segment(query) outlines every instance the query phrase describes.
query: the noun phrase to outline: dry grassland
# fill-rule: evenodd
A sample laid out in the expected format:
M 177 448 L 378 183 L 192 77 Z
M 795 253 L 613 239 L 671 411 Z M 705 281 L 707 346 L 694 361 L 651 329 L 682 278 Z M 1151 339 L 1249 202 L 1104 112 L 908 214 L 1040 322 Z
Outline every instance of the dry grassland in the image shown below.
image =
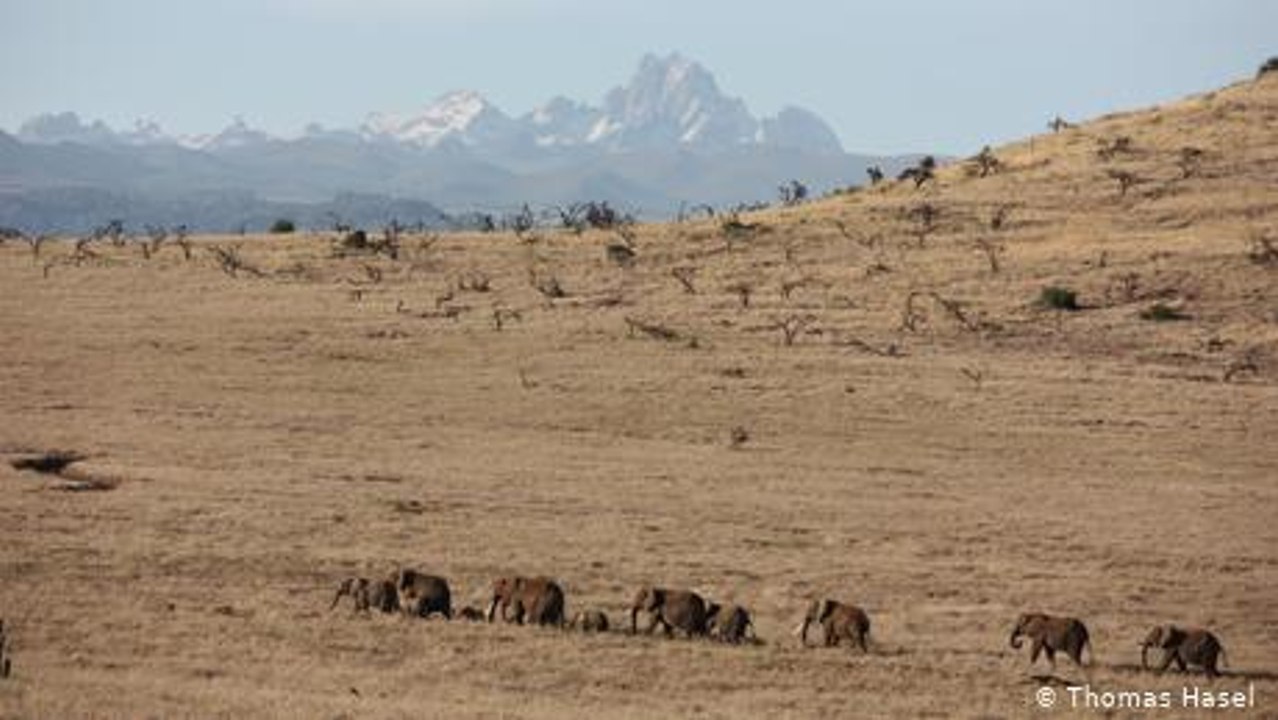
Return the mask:
M 1063 661 L 1055 676 L 1105 689 L 1181 688 L 1186 678 L 1140 673 L 1138 641 L 1153 622 L 1209 625 L 1227 644 L 1231 670 L 1215 689 L 1255 687 L 1259 706 L 1241 715 L 1278 718 L 1278 264 L 1261 240 L 1278 241 L 1278 76 L 994 149 L 1004 169 L 984 179 L 955 164 L 919 190 L 900 182 L 803 206 L 742 216 L 759 228 L 728 237 L 718 219 L 637 227 L 635 263 L 624 268 L 605 254 L 613 233 L 406 237 L 401 257 L 333 257 L 329 237 L 196 238 L 193 260 L 166 246 L 148 260 L 136 248 L 94 244 L 97 256 L 72 265 L 70 242 L 0 245 L 0 451 L 6 461 L 53 448 L 85 453 L 65 479 L 0 467 L 0 602 L 15 672 L 0 684 L 0 715 L 7 717 L 426 717 L 459 718 L 1025 717 L 1047 668 L 1006 647 L 1015 615 L 1032 607 L 1081 617 L 1091 626 L 1098 663 L 1085 674 Z M 458 604 L 481 604 L 490 578 L 513 571 L 559 577 L 573 609 L 600 606 L 619 624 L 636 589 L 647 582 L 687 588 L 753 608 L 762 646 L 735 648 L 704 642 L 373 617 L 326 609 L 343 575 L 386 573 L 403 563 L 448 576 Z M 873 618 L 874 653 L 800 649 L 789 632 L 809 598 L 830 596 L 862 604 Z M 1082 311 L 1049 311 L 1034 304 L 1044 286 L 1076 289 Z M 209 249 L 232 247 L 264 277 L 221 273 Z M 567 297 L 546 299 L 529 278 L 557 278 Z M 1160 323 L 1140 316 L 1157 302 L 1187 317 Z M 629 327 L 626 318 L 676 334 L 665 340 Z M 671 273 L 691 267 L 692 295 Z M 1130 137 L 1107 161 L 1096 150 Z M 488 291 L 458 289 L 484 275 Z

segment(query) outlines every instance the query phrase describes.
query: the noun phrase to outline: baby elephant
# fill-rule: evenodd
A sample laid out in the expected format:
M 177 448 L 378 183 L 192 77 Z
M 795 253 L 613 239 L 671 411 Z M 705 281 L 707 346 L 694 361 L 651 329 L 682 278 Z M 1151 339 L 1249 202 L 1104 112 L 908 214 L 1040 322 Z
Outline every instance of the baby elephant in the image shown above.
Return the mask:
M 396 583 L 402 611 L 407 615 L 424 618 L 436 613 L 443 615 L 447 619 L 452 619 L 451 594 L 447 581 L 441 577 L 421 573 L 412 569 L 402 569 L 398 574 Z
M 569 629 L 580 630 L 586 633 L 600 633 L 607 632 L 611 626 L 607 616 L 603 611 L 597 610 L 585 610 L 576 613 L 568 625 Z
M 467 605 L 457 612 L 457 616 L 462 620 L 470 622 L 482 622 L 486 619 L 483 611 L 473 606 Z
M 731 604 L 722 606 L 717 603 L 711 603 L 707 609 L 707 631 L 710 636 L 724 642 L 732 644 L 739 644 L 744 641 L 757 639 L 753 632 L 753 625 L 751 617 L 747 610 L 739 605 Z
M 1040 653 L 1045 653 L 1050 665 L 1055 666 L 1054 656 L 1057 651 L 1064 651 L 1077 665 L 1082 666 L 1082 653 L 1085 647 L 1092 654 L 1088 630 L 1078 618 L 1053 616 L 1042 613 L 1026 613 L 1019 617 L 1010 637 L 1009 644 L 1014 649 L 1021 648 L 1021 637 L 1031 638 L 1031 665 L 1036 661 Z
M 1190 664 L 1201 667 L 1209 678 L 1217 677 L 1219 673 L 1217 667 L 1218 661 L 1223 662 L 1227 656 L 1222 645 L 1214 634 L 1202 628 L 1183 628 L 1172 625 L 1161 625 L 1153 628 L 1141 644 L 1142 668 L 1148 668 L 1147 659 L 1147 651 L 1151 646 L 1163 650 L 1163 660 L 1157 669 L 1159 673 L 1165 672 L 1173 661 L 1181 672 L 1185 672 Z
M 837 646 L 844 638 L 861 649 L 862 653 L 868 653 L 868 638 L 870 630 L 870 621 L 867 614 L 859 607 L 833 600 L 815 600 L 809 607 L 800 626 L 796 627 L 795 634 L 799 635 L 804 646 L 807 647 L 807 633 L 811 624 L 816 623 L 822 625 L 825 647 Z
M 356 611 L 367 612 L 374 609 L 384 613 L 390 613 L 400 610 L 398 594 L 394 581 L 389 579 L 373 581 L 363 577 L 352 577 L 346 579 L 340 584 L 329 610 L 335 609 L 343 597 L 351 597 Z

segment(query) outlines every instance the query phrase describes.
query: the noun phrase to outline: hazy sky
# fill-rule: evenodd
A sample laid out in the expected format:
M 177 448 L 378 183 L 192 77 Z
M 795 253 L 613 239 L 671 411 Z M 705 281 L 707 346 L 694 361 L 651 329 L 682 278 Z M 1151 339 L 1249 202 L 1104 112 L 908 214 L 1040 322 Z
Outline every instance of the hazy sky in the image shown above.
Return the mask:
M 773 113 L 787 103 L 809 107 L 831 123 L 849 151 L 969 153 L 983 144 L 1037 132 L 1057 112 L 1072 120 L 1166 100 L 1252 76 L 1264 58 L 1278 53 L 1278 3 L 1271 0 L 769 0 L 167 0 L 0 0 L 0 128 L 10 130 L 39 112 L 71 110 L 121 128 L 144 116 L 182 133 L 216 131 L 237 115 L 272 132 L 294 133 L 310 122 L 352 127 L 371 110 L 411 110 L 452 89 L 478 89 L 509 114 L 522 114 L 556 93 L 597 104 L 607 89 L 628 80 L 643 53 L 678 51 L 706 65 L 727 93 L 742 97 L 756 114 Z

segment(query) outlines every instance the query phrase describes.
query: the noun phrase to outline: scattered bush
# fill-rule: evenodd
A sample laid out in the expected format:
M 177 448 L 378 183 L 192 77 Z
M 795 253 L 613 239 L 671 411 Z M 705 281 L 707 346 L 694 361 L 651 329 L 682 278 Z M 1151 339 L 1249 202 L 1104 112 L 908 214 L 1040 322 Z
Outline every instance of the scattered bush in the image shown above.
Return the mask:
M 1155 303 L 1155 304 L 1143 310 L 1139 313 L 1140 319 L 1158 322 L 1176 321 L 1188 319 L 1189 316 L 1176 308 L 1162 303 Z
M 1073 290 L 1059 286 L 1050 286 L 1042 289 L 1038 301 L 1038 305 L 1043 308 L 1067 311 L 1076 311 L 1082 309 L 1077 300 L 1077 293 Z
M 296 228 L 294 221 L 287 218 L 279 218 L 273 222 L 269 229 L 270 234 L 289 234 L 295 232 Z
M 1270 58 L 1261 65 L 1257 73 L 1258 78 L 1270 73 L 1278 73 L 1278 56 L 1270 57 Z

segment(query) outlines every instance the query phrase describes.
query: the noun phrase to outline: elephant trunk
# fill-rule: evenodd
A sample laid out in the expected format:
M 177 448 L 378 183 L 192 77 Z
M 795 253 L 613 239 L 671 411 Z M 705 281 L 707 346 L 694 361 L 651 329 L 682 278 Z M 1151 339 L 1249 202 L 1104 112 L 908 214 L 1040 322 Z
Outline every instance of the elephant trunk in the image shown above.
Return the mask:
M 1009 640 L 1009 644 L 1012 649 L 1021 649 L 1021 638 L 1020 629 L 1018 628 L 1014 629 Z
M 1148 669 L 1147 656 L 1147 652 L 1149 647 L 1149 643 L 1142 643 L 1141 648 L 1141 665 L 1142 669 Z

